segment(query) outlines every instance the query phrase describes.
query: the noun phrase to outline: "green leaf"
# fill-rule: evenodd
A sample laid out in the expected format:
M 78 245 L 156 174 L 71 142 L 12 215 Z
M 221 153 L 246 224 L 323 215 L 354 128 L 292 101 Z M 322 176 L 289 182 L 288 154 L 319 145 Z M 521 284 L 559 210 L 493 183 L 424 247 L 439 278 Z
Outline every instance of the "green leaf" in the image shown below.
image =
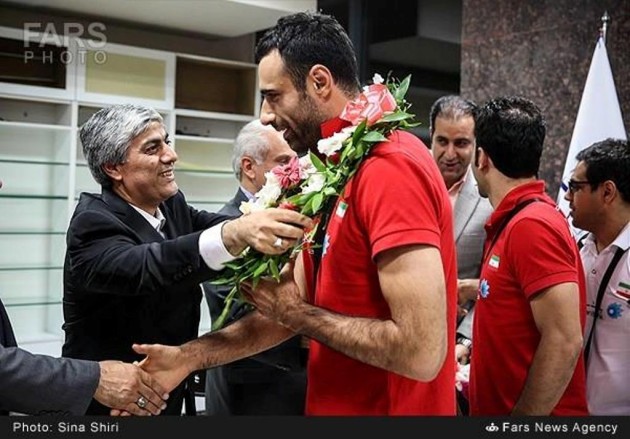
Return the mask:
M 360 139 L 363 135 L 366 129 L 367 125 L 367 121 L 363 120 L 357 127 L 353 133 L 352 138 L 352 142 L 355 143 L 360 140 Z
M 313 215 L 313 211 L 312 207 L 313 203 L 313 200 L 315 193 L 313 193 L 313 197 L 310 198 L 304 205 L 301 210 L 301 213 L 306 216 L 311 216 Z
M 385 115 L 384 117 L 380 119 L 379 123 L 382 122 L 395 122 L 410 119 L 414 119 L 415 115 L 408 113 L 400 111 L 396 111 L 396 112 Z
M 396 90 L 394 96 L 397 102 L 402 102 L 408 90 L 410 83 L 411 75 L 408 75 L 400 84 Z
M 337 193 L 337 191 L 332 187 L 325 187 L 323 191 L 323 194 L 328 197 L 329 196 L 338 194 Z
M 232 306 L 232 301 L 237 293 L 238 289 L 235 285 L 230 291 L 224 300 L 224 307 L 222 311 L 217 320 L 212 322 L 211 331 L 214 331 L 222 328 L 228 316 Z
M 287 201 L 292 203 L 299 207 L 304 206 L 314 194 L 314 192 L 310 192 L 312 193 L 302 194 L 297 194 L 291 197 L 287 198 Z
M 323 195 L 321 192 L 317 192 L 313 198 L 312 203 L 312 209 L 314 213 L 318 212 L 320 209 L 322 205 L 323 199 Z
M 380 133 L 376 131 L 370 131 L 363 137 L 362 142 L 366 142 L 375 143 L 382 142 L 387 140 L 385 136 L 384 136 Z M 357 149 L 359 149 L 358 146 Z
M 354 145 L 348 145 L 350 146 L 346 146 L 342 151 L 340 158 L 340 162 L 344 162 L 346 158 L 346 157 L 350 156 L 354 153 L 355 149 Z M 355 143 L 354 140 L 353 143 Z
M 356 146 L 357 158 L 360 159 L 365 153 L 367 144 L 363 142 L 361 142 Z
M 256 277 L 260 277 L 268 268 L 269 260 L 266 261 L 262 263 L 254 270 L 253 275 L 256 279 Z
M 223 285 L 234 284 L 236 279 L 235 280 L 235 276 L 229 276 L 231 277 L 227 277 L 211 280 L 210 283 L 214 285 Z
M 279 282 L 280 280 L 280 276 L 278 266 L 276 261 L 274 257 L 269 261 L 269 265 L 271 273 L 274 279 Z
M 420 122 L 406 122 L 400 126 L 402 127 L 400 128 L 406 129 L 411 128 L 422 125 L 422 123 Z
M 325 172 L 326 168 L 326 167 L 322 161 L 313 152 L 309 152 L 311 160 L 311 161 L 316 169 L 320 172 Z

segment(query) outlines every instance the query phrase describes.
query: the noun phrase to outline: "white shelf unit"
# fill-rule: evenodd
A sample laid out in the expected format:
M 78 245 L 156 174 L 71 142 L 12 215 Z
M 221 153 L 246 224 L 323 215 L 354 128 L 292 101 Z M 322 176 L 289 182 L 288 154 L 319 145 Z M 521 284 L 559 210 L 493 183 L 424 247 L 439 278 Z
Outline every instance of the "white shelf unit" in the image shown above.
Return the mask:
M 108 44 L 100 50 L 106 52 L 107 62 L 98 64 L 89 50 L 79 58 L 77 51 L 90 46 L 82 40 L 61 38 L 55 53 L 69 52 L 74 62 L 39 70 L 32 65 L 24 67 L 18 62 L 23 44 L 23 30 L 0 27 L 0 60 L 3 64 L 0 75 L 0 178 L 4 183 L 0 197 L 0 296 L 7 308 L 20 343 L 27 343 L 29 350 L 55 355 L 61 352 L 63 314 L 61 304 L 63 285 L 63 265 L 67 225 L 81 192 L 100 192 L 100 186 L 93 180 L 82 153 L 78 132 L 81 125 L 98 109 L 117 103 L 137 103 L 153 107 L 162 115 L 179 158 L 176 168 L 177 182 L 189 201 L 198 208 L 215 212 L 234 195 L 238 185 L 231 168 L 232 145 L 239 129 L 258 114 L 256 65 L 113 44 Z M 210 322 L 206 304 L 202 303 L 201 333 L 209 331 Z M 40 47 L 40 52 L 51 49 L 50 44 Z M 7 75 L 5 65 L 13 69 Z M 32 47 L 38 46 L 34 35 Z
M 210 112 L 176 109 L 175 113 L 176 127 L 174 139 L 175 150 L 179 156 L 176 165 L 177 180 L 180 187 L 185 194 L 189 203 L 200 209 L 216 211 L 232 198 L 238 188 L 238 184 L 232 169 L 232 155 L 233 145 L 237 134 L 244 124 L 253 119 L 253 116 L 233 115 L 226 115 Z
M 61 300 L 62 270 L 65 247 L 65 233 L 72 204 L 68 191 L 72 184 L 70 152 L 73 147 L 72 105 L 70 101 L 61 101 L 44 97 L 39 100 L 0 96 L 0 177 L 4 183 L 0 195 L 0 247 L 0 294 L 12 317 L 16 332 L 20 338 L 26 339 L 47 333 L 61 334 Z

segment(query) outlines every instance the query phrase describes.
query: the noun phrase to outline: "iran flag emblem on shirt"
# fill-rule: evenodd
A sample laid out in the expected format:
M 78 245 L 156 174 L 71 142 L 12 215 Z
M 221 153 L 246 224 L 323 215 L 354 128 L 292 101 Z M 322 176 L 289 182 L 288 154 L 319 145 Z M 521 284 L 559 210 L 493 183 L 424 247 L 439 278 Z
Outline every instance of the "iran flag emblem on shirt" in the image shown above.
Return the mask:
M 338 204 L 338 206 L 335 214 L 341 218 L 343 218 L 345 215 L 348 205 L 346 202 L 342 201 Z
M 492 255 L 489 261 L 489 266 L 495 268 L 499 268 L 500 261 L 500 257 L 496 255 Z
M 625 300 L 629 301 L 630 299 L 630 283 L 628 283 L 620 281 L 617 287 L 615 294 L 619 297 Z

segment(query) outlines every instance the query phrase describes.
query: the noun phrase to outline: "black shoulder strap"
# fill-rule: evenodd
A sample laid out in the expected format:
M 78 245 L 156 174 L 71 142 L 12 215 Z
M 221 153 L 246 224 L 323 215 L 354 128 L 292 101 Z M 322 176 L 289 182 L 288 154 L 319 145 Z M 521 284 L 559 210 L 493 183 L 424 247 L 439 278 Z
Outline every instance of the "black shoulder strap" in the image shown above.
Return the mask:
M 313 272 L 314 280 L 313 285 L 316 285 L 318 274 L 320 264 L 323 252 L 323 243 L 326 230 L 333 210 L 339 197 L 337 196 L 333 196 L 328 199 L 322 211 L 322 215 L 313 239 L 315 246 L 313 250 Z
M 578 239 L 577 244 L 579 250 L 580 250 L 584 247 L 586 238 L 590 234 L 586 233 L 585 233 Z
M 515 206 L 504 218 L 498 227 L 489 247 L 488 248 L 482 260 L 484 264 L 485 263 L 498 239 L 498 238 L 510 221 L 522 210 L 528 205 L 534 202 L 541 201 L 537 198 L 533 198 L 522 202 Z
M 594 312 L 593 321 L 586 344 L 584 350 L 584 355 L 585 361 L 588 361 L 592 341 L 596 324 L 599 319 L 599 313 L 604 293 L 615 269 L 623 255 L 627 250 L 623 250 L 618 247 L 613 258 L 610 263 L 602 279 L 598 289 L 595 308 Z

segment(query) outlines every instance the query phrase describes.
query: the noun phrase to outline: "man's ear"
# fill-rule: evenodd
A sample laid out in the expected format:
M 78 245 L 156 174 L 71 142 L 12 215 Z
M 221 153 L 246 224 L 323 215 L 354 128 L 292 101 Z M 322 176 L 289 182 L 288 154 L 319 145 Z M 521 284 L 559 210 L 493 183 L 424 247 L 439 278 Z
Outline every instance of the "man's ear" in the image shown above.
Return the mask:
M 474 165 L 479 169 L 484 169 L 488 167 L 491 162 L 491 159 L 483 149 L 479 147 L 476 147 L 475 156 L 475 161 Z
M 610 204 L 614 201 L 618 194 L 617 195 L 618 190 L 615 184 L 612 180 L 607 180 L 601 184 L 602 188 L 602 193 L 603 199 L 605 204 Z
M 246 156 L 242 156 L 240 164 L 241 164 L 241 174 L 242 174 L 246 176 L 251 180 L 255 180 L 256 175 L 255 171 L 253 168 L 254 164 L 255 166 L 255 161 L 250 157 Z
M 306 79 L 306 88 L 308 93 L 310 91 L 318 95 L 325 97 L 330 93 L 333 83 L 333 78 L 331 73 L 328 68 L 321 64 L 316 64 L 310 69 Z
M 103 171 L 109 176 L 111 180 L 116 181 L 121 181 L 122 179 L 122 175 L 120 171 L 120 168 L 121 164 L 116 164 L 116 165 L 108 163 L 102 166 Z

